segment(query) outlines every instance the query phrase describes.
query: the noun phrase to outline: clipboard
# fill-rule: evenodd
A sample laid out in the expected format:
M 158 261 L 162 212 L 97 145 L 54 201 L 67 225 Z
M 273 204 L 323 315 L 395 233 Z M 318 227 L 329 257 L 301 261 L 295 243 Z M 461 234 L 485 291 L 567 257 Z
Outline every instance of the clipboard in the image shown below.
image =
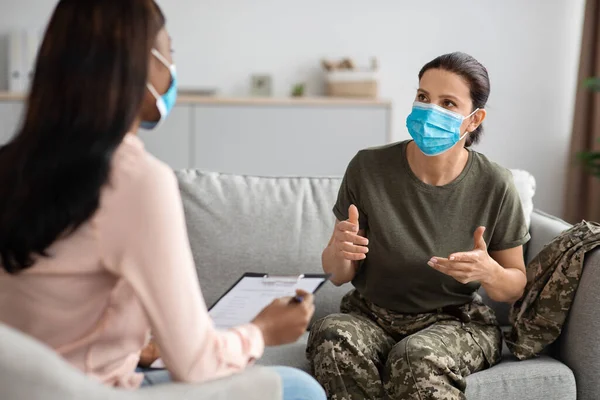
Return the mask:
M 323 280 L 312 293 L 315 294 L 330 278 L 331 274 L 310 274 L 288 275 L 269 274 L 261 273 L 249 272 L 244 274 L 215 301 L 208 309 L 210 311 L 224 298 L 245 278 L 262 278 L 264 282 L 282 285 L 296 283 L 301 279 L 308 278 L 321 278 Z
M 242 275 L 209 309 L 209 314 L 218 329 L 226 329 L 248 323 L 265 307 L 277 298 L 296 295 L 294 291 L 298 288 L 314 294 L 329 280 L 330 274 L 279 275 L 250 272 Z
M 274 275 L 249 272 L 242 275 L 208 310 L 211 317 L 217 329 L 227 329 L 232 327 L 250 323 L 261 310 L 277 298 L 295 295 L 295 288 L 301 288 L 308 292 L 316 293 L 329 279 L 331 274 Z M 166 368 L 160 358 L 152 364 L 149 370 Z

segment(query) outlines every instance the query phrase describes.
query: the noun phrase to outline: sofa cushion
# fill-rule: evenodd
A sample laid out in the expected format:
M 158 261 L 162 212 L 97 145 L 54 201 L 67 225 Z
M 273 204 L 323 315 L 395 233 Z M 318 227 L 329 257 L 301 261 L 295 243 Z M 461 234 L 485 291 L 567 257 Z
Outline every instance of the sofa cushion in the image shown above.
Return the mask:
M 576 400 L 575 380 L 572 372 L 568 367 L 556 360 L 547 356 L 525 361 L 517 361 L 507 350 L 505 345 L 503 353 L 503 361 L 491 369 L 474 374 L 467 378 L 467 389 L 466 393 L 469 400 L 495 400 L 502 399 L 509 400 L 516 399 L 537 400 L 541 399 L 556 400 Z M 305 334 L 299 341 L 293 344 L 279 347 L 267 348 L 263 357 L 258 363 L 262 365 L 283 365 L 292 366 L 310 372 L 310 365 L 305 356 L 305 350 L 309 334 Z
M 531 221 L 533 210 L 534 212 L 533 198 L 535 194 L 536 186 L 535 178 L 528 172 L 523 170 L 513 169 L 511 171 L 516 189 L 518 191 L 527 225 L 528 229 L 531 225 Z
M 514 399 L 537 400 L 541 399 L 550 400 L 575 400 L 577 392 L 575 379 L 572 371 L 564 364 L 548 356 L 542 356 L 538 358 L 524 361 L 519 361 L 510 354 L 505 345 L 502 362 L 492 368 L 472 375 L 467 378 L 467 386 L 466 395 L 469 400 L 483 400 Z

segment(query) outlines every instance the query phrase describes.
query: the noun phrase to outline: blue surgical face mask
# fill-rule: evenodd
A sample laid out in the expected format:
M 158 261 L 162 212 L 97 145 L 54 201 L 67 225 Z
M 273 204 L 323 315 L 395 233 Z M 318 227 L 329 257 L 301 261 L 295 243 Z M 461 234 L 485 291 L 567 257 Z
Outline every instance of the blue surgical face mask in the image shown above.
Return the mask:
M 147 87 L 156 100 L 156 106 L 160 114 L 160 119 L 157 121 L 142 121 L 140 125 L 142 129 L 150 130 L 154 129 L 164 121 L 172 110 L 175 105 L 177 97 L 177 81 L 176 68 L 174 64 L 170 64 L 166 58 L 159 52 L 155 49 L 152 49 L 152 54 L 169 69 L 171 77 L 171 84 L 168 90 L 162 95 L 160 95 L 151 83 L 147 83 Z
M 409 132 L 419 149 L 427 156 L 434 156 L 439 155 L 449 150 L 465 137 L 468 132 L 461 136 L 459 131 L 464 120 L 470 117 L 480 109 L 477 109 L 469 115 L 465 117 L 460 114 L 447 110 L 434 104 L 427 103 L 415 102 L 411 114 L 407 117 L 406 124 Z

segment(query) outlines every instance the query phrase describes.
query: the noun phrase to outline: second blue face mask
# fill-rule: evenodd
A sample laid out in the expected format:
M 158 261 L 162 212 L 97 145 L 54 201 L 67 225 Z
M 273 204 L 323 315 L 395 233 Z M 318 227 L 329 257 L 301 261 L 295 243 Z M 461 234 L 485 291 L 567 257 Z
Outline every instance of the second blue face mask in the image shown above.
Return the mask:
M 160 114 L 160 119 L 157 121 L 142 121 L 140 125 L 142 129 L 151 130 L 157 128 L 167 117 L 175 106 L 177 97 L 177 78 L 176 69 L 174 64 L 170 64 L 162 54 L 155 49 L 152 49 L 152 54 L 169 69 L 171 77 L 171 83 L 167 92 L 162 95 L 159 94 L 151 83 L 146 84 L 148 89 L 156 99 L 156 106 Z
M 458 143 L 468 132 L 461 136 L 460 131 L 463 121 L 471 116 L 480 109 L 477 109 L 469 115 L 465 117 L 460 114 L 447 110 L 434 104 L 427 103 L 415 102 L 411 114 L 407 117 L 406 124 L 409 133 L 421 151 L 428 156 L 434 156 L 439 155 L 447 151 Z

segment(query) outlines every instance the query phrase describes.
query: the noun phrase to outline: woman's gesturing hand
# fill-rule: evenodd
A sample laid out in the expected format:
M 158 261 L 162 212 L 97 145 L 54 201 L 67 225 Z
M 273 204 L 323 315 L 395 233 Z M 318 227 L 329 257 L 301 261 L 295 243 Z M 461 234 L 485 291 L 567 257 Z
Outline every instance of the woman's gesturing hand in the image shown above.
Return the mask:
M 336 226 L 334 234 L 334 244 L 337 255 L 344 260 L 357 261 L 364 260 L 368 251 L 368 239 L 358 234 L 359 230 L 359 211 L 355 205 L 350 205 L 349 210 L 349 216 L 348 220 L 339 222 Z
M 496 275 L 498 268 L 501 268 L 497 262 L 492 259 L 487 250 L 487 246 L 483 236 L 486 227 L 478 227 L 474 234 L 474 248 L 470 251 L 451 254 L 448 258 L 437 257 L 433 257 L 429 260 L 428 265 L 436 270 L 452 277 L 461 283 L 465 284 L 476 281 L 483 283 L 489 283 Z

